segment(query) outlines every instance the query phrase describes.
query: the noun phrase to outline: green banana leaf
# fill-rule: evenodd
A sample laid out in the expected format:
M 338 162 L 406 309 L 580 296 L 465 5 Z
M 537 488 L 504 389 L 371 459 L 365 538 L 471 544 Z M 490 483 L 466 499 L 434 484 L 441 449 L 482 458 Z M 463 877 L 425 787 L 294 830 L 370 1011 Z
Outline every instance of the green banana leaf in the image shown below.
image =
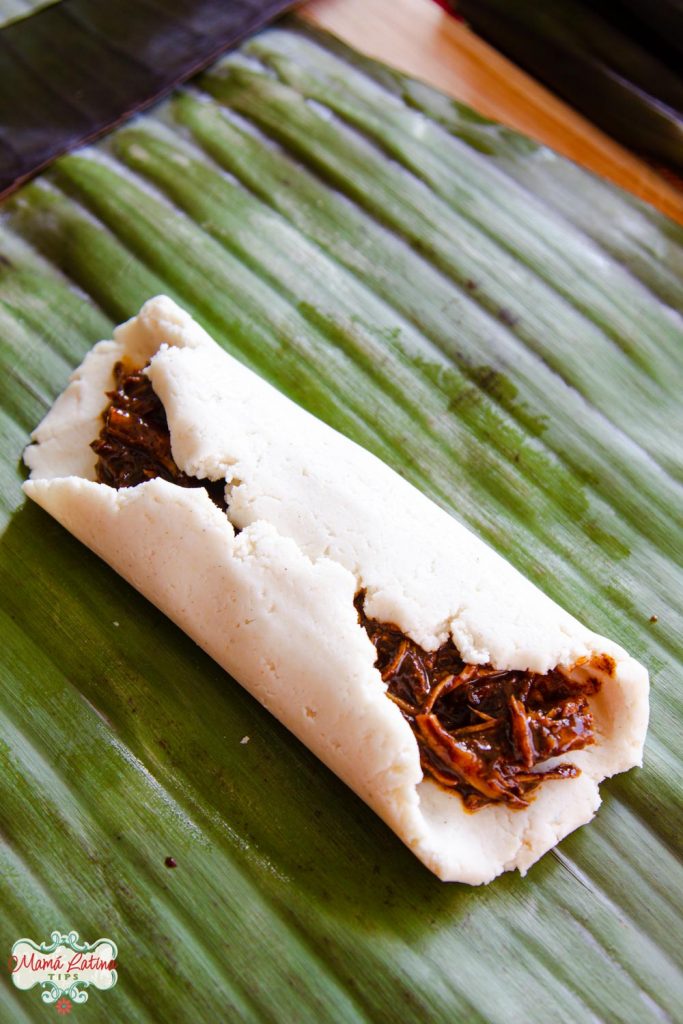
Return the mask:
M 289 20 L 249 41 L 167 102 L 88 149 L 65 157 L 8 201 L 0 213 L 0 258 L 2 691 L 0 697 L 0 941 L 7 953 L 20 935 L 42 941 L 58 928 L 111 937 L 119 947 L 119 984 L 72 1011 L 89 1021 L 462 1022 L 525 1024 L 674 1021 L 683 1001 L 679 956 L 683 874 L 680 856 L 681 728 L 681 386 L 683 232 L 665 218 L 551 153 L 427 88 Z M 230 351 L 308 409 L 379 455 L 486 540 L 574 614 L 626 646 L 653 673 L 652 719 L 644 768 L 609 781 L 596 822 L 572 835 L 522 878 L 508 874 L 482 889 L 439 883 L 359 800 L 169 621 L 21 494 L 21 454 L 30 434 L 88 348 L 160 290 L 180 301 Z M 36 991 L 18 992 L 6 977 L 0 988 L 0 1021 L 38 1021 L 50 1014 Z

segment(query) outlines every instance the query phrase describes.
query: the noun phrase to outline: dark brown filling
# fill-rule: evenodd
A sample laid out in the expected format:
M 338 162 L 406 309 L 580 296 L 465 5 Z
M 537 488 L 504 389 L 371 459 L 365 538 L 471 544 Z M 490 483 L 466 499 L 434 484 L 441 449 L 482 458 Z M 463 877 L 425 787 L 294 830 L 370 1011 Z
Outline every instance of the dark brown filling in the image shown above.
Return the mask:
M 97 454 L 96 473 L 97 481 L 116 488 L 132 487 L 156 477 L 161 477 L 180 486 L 189 488 L 204 487 L 215 504 L 224 512 L 227 508 L 224 496 L 225 480 L 214 481 L 188 476 L 179 469 L 172 456 L 170 434 L 164 407 L 155 393 L 149 380 L 141 370 L 132 369 L 120 362 L 114 366 L 116 389 L 106 393 L 111 402 L 103 414 L 104 425 L 97 440 L 90 445 Z
M 545 771 L 531 771 L 540 762 L 594 744 L 593 721 L 587 698 L 599 691 L 600 681 L 592 677 L 578 683 L 556 670 L 543 674 L 526 671 L 499 671 L 491 667 L 464 663 L 451 639 L 432 653 L 424 650 L 393 625 L 368 618 L 363 611 L 364 593 L 358 594 L 355 604 L 360 619 L 375 647 L 378 657 L 375 663 L 388 687 L 387 696 L 399 707 L 417 739 L 423 771 L 444 786 L 459 792 L 467 809 L 473 812 L 490 803 L 504 803 L 516 809 L 527 807 L 532 793 L 544 780 L 574 778 L 581 772 L 566 762 Z
M 417 738 L 423 771 L 444 786 L 458 792 L 468 810 L 475 811 L 489 803 L 504 803 L 514 808 L 526 807 L 534 790 L 546 779 L 571 778 L 580 774 L 575 766 L 565 763 L 546 771 L 531 771 L 540 762 L 593 744 L 593 721 L 587 698 L 598 691 L 600 684 L 594 677 L 574 682 L 556 669 L 543 675 L 526 671 L 504 671 L 463 662 L 451 639 L 434 652 L 425 651 L 393 625 L 367 618 L 363 610 L 364 592 L 354 601 L 361 621 L 377 651 L 376 665 L 388 687 L 387 696 L 397 704 Z M 204 487 L 215 504 L 225 512 L 224 480 L 197 479 L 182 472 L 173 459 L 165 409 L 144 372 L 118 362 L 114 368 L 116 388 L 106 394 L 111 401 L 103 414 L 104 427 L 91 446 L 98 456 L 96 471 L 97 481 L 116 488 L 131 487 L 158 476 L 184 487 Z M 601 667 L 610 672 L 609 659 Z

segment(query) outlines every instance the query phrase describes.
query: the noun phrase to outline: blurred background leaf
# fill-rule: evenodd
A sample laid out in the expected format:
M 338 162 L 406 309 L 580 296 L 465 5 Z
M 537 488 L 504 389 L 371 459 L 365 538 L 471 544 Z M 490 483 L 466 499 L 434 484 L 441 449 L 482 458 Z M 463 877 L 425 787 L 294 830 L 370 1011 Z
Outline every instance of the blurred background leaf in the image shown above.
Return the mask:
M 474 30 L 621 143 L 644 156 L 660 168 L 682 175 L 683 169 L 683 8 L 678 0 L 602 0 L 596 4 L 587 0 L 514 0 L 439 0 L 444 7 L 464 19 Z

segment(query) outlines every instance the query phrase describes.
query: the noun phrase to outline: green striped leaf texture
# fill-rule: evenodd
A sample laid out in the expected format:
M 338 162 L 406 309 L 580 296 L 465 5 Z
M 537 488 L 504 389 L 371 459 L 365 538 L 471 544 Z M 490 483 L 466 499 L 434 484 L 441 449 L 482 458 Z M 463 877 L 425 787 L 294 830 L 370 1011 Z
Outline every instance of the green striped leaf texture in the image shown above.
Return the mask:
M 61 159 L 4 205 L 0 229 L 0 355 L 2 370 L 2 698 L 0 702 L 2 943 L 74 927 L 88 942 L 104 934 L 119 944 L 119 985 L 72 1012 L 92 1021 L 425 1022 L 516 1024 L 673 1021 L 683 1002 L 679 941 L 683 887 L 677 807 L 681 790 L 681 373 L 682 233 L 672 222 L 552 153 L 441 95 L 290 20 L 254 38 L 165 103 L 90 148 Z M 442 884 L 428 873 L 369 810 L 159 612 L 21 495 L 21 454 L 30 434 L 89 347 L 161 290 L 179 301 L 231 352 L 309 410 L 376 453 L 482 537 L 579 618 L 622 643 L 652 671 L 652 713 L 645 768 L 605 783 L 599 815 L 521 878 L 510 874 L 481 889 Z M 43 1020 L 46 1012 L 36 992 L 21 993 L 0 985 L 0 1020 Z

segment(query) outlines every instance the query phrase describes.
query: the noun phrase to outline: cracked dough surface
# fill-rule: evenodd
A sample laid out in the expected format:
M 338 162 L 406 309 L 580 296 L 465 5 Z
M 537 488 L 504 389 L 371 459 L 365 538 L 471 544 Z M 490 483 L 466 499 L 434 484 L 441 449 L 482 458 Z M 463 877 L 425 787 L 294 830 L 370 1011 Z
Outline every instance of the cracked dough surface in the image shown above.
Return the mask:
M 32 472 L 25 492 L 153 601 L 351 786 L 440 878 L 479 884 L 515 866 L 524 871 L 572 829 L 590 820 L 599 804 L 598 781 L 641 762 L 648 712 L 646 670 L 617 645 L 587 629 L 546 596 L 489 547 L 375 457 L 302 410 L 221 349 L 190 317 L 165 296 L 148 301 L 139 314 L 93 348 L 35 433 L 24 457 Z M 616 671 L 592 700 L 597 744 L 561 758 L 583 769 L 577 779 L 545 782 L 528 809 L 517 812 L 496 804 L 469 815 L 458 797 L 422 777 L 416 740 L 397 707 L 386 698 L 371 642 L 357 620 L 352 598 L 365 587 L 367 615 L 395 623 L 424 648 L 435 649 L 451 635 L 465 661 L 542 672 L 605 652 L 616 660 Z M 147 371 L 167 413 L 174 459 L 184 473 L 226 481 L 230 519 L 215 507 L 203 489 L 184 489 L 159 479 L 120 492 L 95 482 L 95 456 L 88 445 L 98 434 L 115 363 L 124 357 Z

